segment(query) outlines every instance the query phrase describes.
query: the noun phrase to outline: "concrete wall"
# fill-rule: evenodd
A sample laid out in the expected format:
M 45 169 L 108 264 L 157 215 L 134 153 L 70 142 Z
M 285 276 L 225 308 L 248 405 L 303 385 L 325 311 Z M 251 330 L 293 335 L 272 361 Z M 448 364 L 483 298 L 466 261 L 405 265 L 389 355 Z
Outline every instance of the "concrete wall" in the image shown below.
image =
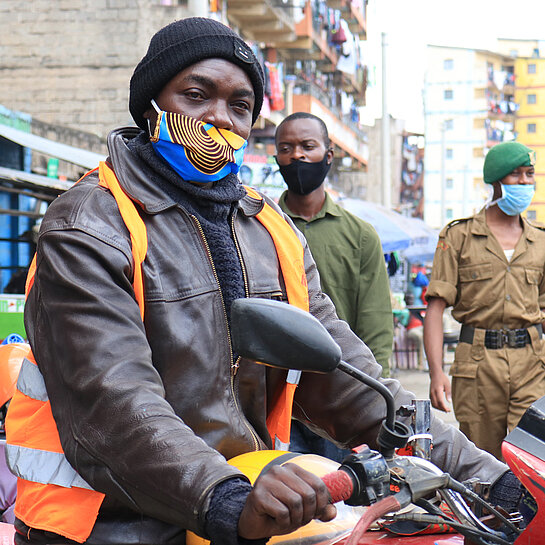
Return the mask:
M 376 119 L 374 125 L 367 128 L 369 151 L 369 158 L 367 170 L 364 181 L 365 189 L 364 197 L 367 201 L 383 205 L 382 174 L 382 119 Z M 390 168 L 391 176 L 391 204 L 392 208 L 396 208 L 399 204 L 400 198 L 401 174 L 402 152 L 402 135 L 404 128 L 404 121 L 390 118 L 390 144 L 391 164 Z
M 164 6 L 152 0 L 0 0 L 0 103 L 11 109 L 30 113 L 35 118 L 47 123 L 90 132 L 103 137 L 114 127 L 133 123 L 128 111 L 128 83 L 134 67 L 145 53 L 150 38 L 154 32 L 169 22 L 194 14 L 184 5 Z

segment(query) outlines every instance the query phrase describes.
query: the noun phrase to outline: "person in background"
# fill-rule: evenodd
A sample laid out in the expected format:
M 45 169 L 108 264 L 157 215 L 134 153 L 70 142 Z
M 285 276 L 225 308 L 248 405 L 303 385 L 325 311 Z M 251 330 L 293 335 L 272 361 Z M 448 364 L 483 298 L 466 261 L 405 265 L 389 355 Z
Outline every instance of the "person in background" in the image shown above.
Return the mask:
M 323 120 L 309 113 L 297 112 L 285 118 L 278 126 L 275 134 L 276 158 L 280 172 L 288 188 L 280 197 L 279 205 L 305 236 L 318 269 L 322 290 L 331 298 L 339 317 L 347 322 L 352 330 L 371 350 L 377 361 L 383 368 L 383 376 L 389 376 L 389 360 L 392 351 L 393 337 L 393 322 L 388 277 L 380 240 L 374 228 L 368 223 L 358 218 L 335 203 L 325 190 L 325 181 L 334 156 L 326 126 Z M 340 461 L 348 453 L 313 433 L 298 421 L 292 424 L 291 445 L 298 452 L 312 452 Z
M 415 304 L 420 305 L 426 305 L 427 302 L 425 297 L 429 281 L 426 275 L 421 271 L 419 271 L 412 280 L 412 292 L 415 298 Z
M 389 376 L 389 360 L 392 351 L 393 325 L 389 282 L 381 242 L 373 226 L 350 213 L 334 202 L 325 189 L 325 181 L 334 156 L 326 126 L 322 119 L 309 113 L 297 112 L 285 118 L 277 128 L 275 136 L 276 158 L 280 172 L 288 188 L 280 197 L 279 205 L 305 236 L 319 271 L 322 290 L 330 297 L 334 304 L 339 317 L 347 322 L 354 333 L 365 342 L 383 368 L 383 376 Z
M 493 191 L 492 200 L 476 215 L 449 223 L 440 234 L 427 293 L 428 305 L 424 325 L 424 340 L 430 375 L 430 397 L 434 408 L 448 412 L 451 389 L 449 379 L 443 370 L 443 310 L 453 305 L 452 316 L 462 324 L 454 361 L 451 367 L 453 408 L 461 430 L 479 447 L 501 459 L 501 444 L 507 432 L 514 427 L 531 403 L 545 394 L 545 351 L 542 327 L 545 313 L 545 229 L 530 222 L 521 215 L 531 203 L 535 189 L 534 169 L 535 153 L 517 141 L 495 145 L 486 156 L 483 170 L 484 182 L 491 185 Z
M 424 318 L 421 310 L 418 309 L 408 308 L 409 314 L 405 326 L 407 333 L 407 337 L 417 348 L 417 366 L 418 370 L 427 370 L 427 361 L 425 358 L 423 340 L 423 326 Z M 404 298 L 407 307 L 412 307 L 415 303 L 415 298 L 413 292 L 406 292 Z

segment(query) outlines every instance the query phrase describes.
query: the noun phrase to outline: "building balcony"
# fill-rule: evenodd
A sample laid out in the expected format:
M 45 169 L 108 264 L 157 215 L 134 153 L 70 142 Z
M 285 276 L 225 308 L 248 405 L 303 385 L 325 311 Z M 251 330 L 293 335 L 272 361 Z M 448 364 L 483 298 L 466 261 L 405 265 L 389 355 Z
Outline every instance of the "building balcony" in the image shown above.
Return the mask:
M 292 111 L 308 112 L 322 119 L 327 125 L 331 141 L 337 147 L 337 156 L 352 157 L 352 170 L 365 169 L 368 161 L 368 152 L 367 137 L 358 124 L 351 121 L 348 115 L 343 115 L 339 108 L 332 106 L 329 96 L 324 90 L 311 83 L 306 83 L 297 82 L 292 99 Z
M 364 0 L 359 1 L 355 0 L 328 0 L 328 6 L 334 9 L 340 9 L 342 18 L 347 21 L 350 31 L 354 34 L 359 35 L 361 39 L 366 39 L 366 1 Z
M 276 47 L 281 50 L 284 57 L 291 60 L 313 60 L 321 63 L 320 69 L 323 71 L 333 71 L 338 61 L 338 55 L 336 50 L 329 45 L 327 38 L 327 31 L 323 28 L 317 16 L 313 12 L 310 1 L 307 1 L 304 8 L 303 18 L 295 26 L 296 39 L 276 44 Z
M 276 47 L 277 43 L 291 42 L 296 39 L 295 24 L 292 12 L 294 8 L 290 7 L 284 7 L 278 2 L 271 0 L 227 0 L 227 17 L 231 23 L 240 28 L 246 38 L 253 41 L 265 43 L 269 46 Z

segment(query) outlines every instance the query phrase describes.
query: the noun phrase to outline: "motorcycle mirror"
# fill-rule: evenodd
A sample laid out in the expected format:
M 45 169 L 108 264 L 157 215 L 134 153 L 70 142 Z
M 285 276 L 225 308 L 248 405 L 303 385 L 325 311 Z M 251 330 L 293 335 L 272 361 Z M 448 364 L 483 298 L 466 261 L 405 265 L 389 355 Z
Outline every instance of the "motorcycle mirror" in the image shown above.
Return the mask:
M 341 350 L 321 323 L 310 314 L 296 307 L 280 301 L 252 298 L 236 299 L 231 305 L 231 333 L 233 349 L 240 356 L 277 368 L 326 373 L 335 370 L 341 360 Z

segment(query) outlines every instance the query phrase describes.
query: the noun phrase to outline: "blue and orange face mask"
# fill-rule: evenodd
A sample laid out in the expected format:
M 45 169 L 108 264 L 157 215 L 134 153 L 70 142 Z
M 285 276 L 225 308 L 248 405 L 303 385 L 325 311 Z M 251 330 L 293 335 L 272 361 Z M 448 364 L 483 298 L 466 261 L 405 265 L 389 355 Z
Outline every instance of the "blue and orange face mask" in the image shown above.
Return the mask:
M 152 104 L 158 114 L 155 129 L 152 133 L 150 126 L 150 140 L 156 152 L 186 181 L 202 183 L 208 183 L 216 181 L 232 173 L 237 174 L 243 161 L 244 151 L 248 144 L 246 140 L 231 131 L 224 129 L 219 129 L 212 125 L 178 113 L 162 111 L 152 99 Z

